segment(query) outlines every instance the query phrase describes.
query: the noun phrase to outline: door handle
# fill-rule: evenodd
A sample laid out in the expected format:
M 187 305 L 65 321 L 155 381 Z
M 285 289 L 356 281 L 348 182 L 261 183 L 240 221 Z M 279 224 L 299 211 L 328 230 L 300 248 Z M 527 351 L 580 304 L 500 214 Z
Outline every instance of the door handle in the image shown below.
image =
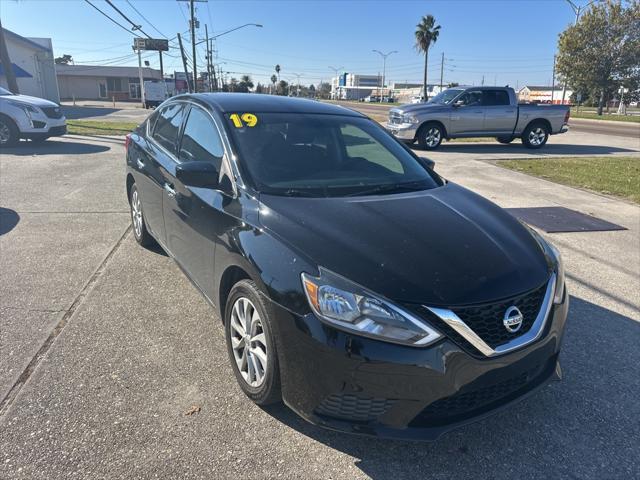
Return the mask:
M 144 169 L 145 164 L 144 163 L 139 157 L 137 160 L 137 165 L 139 169 Z
M 164 189 L 167 193 L 169 197 L 174 197 L 176 196 L 176 192 L 172 186 L 170 184 L 166 183 L 164 185 Z

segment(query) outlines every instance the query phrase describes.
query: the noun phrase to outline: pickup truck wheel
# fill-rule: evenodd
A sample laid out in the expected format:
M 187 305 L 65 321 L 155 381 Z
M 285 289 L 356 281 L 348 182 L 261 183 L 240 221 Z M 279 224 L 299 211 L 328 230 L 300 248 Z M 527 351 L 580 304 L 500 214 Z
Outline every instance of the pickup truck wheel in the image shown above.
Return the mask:
M 496 137 L 496 139 L 499 143 L 506 144 L 510 144 L 514 139 L 513 137 Z
M 16 145 L 19 140 L 19 133 L 18 129 L 13 121 L 9 118 L 0 114 L 0 148 L 11 147 Z
M 427 150 L 435 150 L 441 144 L 444 134 L 442 128 L 438 124 L 434 123 L 429 123 L 431 124 L 426 124 L 421 127 L 418 132 L 417 137 L 418 142 L 421 148 Z
M 522 136 L 522 141 L 525 147 L 532 149 L 536 149 L 540 148 L 545 145 L 547 141 L 549 136 L 549 132 L 546 126 L 542 123 L 534 123 L 526 128 Z

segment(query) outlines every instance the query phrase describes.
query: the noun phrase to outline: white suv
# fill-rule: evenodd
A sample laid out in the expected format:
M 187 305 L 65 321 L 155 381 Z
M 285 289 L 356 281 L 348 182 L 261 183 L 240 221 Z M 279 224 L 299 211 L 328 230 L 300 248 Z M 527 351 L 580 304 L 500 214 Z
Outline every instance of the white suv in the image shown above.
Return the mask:
M 58 104 L 45 99 L 23 95 L 16 95 L 5 89 L 0 87 L 0 148 L 12 146 L 16 144 L 20 138 L 30 139 L 34 141 L 43 141 L 52 136 L 60 136 L 66 134 L 66 120 Z

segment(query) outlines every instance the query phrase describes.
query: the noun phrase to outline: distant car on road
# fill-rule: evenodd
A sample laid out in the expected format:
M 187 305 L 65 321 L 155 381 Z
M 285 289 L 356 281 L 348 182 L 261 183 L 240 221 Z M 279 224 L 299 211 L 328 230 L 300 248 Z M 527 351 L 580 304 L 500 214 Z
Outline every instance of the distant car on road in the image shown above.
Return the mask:
M 39 142 L 43 141 L 52 136 L 60 136 L 66 134 L 66 120 L 58 104 L 45 99 L 23 95 L 16 95 L 5 89 L 0 87 L 0 147 L 8 147 L 16 145 L 21 138 Z
M 424 101 L 424 97 L 422 96 L 413 96 L 410 100 L 409 104 L 414 104 L 423 103 Z
M 507 87 L 472 87 L 468 88 L 450 88 L 433 97 L 428 103 L 410 104 L 391 109 L 386 127 L 397 138 L 409 143 L 418 142 L 422 148 L 429 150 L 436 149 L 444 139 L 467 137 L 496 137 L 500 143 L 509 143 L 516 138 L 521 138 L 524 145 L 529 148 L 536 149 L 545 145 L 550 135 L 567 132 L 570 113 L 567 105 L 545 105 L 519 104 L 514 89 Z
M 183 95 L 171 98 L 126 138 L 126 185 L 135 239 L 141 245 L 161 244 L 210 303 L 219 307 L 231 367 L 243 392 L 261 406 L 282 400 L 308 421 L 330 428 L 359 434 L 429 439 L 509 405 L 562 375 L 558 361 L 569 304 L 560 254 L 548 241 L 488 200 L 439 176 L 430 165 L 369 118 L 350 109 L 314 101 L 259 94 L 221 93 Z M 180 303 L 180 292 L 167 293 Z

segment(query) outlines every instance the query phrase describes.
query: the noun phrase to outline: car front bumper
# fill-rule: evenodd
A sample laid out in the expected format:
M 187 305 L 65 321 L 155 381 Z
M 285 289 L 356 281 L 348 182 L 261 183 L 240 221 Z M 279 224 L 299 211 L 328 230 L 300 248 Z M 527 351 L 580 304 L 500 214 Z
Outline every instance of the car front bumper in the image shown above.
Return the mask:
M 390 438 L 434 440 L 444 432 L 481 419 L 527 396 L 551 381 L 562 378 L 558 359 L 568 308 L 568 294 L 564 303 L 553 306 L 542 338 L 516 351 L 492 358 L 469 352 L 447 338 L 427 347 L 419 348 L 397 345 L 348 334 L 328 326 L 312 314 L 298 316 L 274 304 L 278 356 L 280 365 L 283 399 L 288 406 L 311 423 L 339 431 Z
M 56 136 L 60 136 L 66 134 L 66 119 L 63 115 L 59 118 L 52 118 L 48 117 L 43 113 L 33 113 L 29 116 L 25 115 L 16 116 L 15 120 L 19 130 L 21 138 L 36 138 Z
M 417 131 L 417 126 L 413 124 L 400 124 L 386 123 L 384 126 L 389 132 L 397 138 L 404 141 L 412 142 L 415 140 Z

